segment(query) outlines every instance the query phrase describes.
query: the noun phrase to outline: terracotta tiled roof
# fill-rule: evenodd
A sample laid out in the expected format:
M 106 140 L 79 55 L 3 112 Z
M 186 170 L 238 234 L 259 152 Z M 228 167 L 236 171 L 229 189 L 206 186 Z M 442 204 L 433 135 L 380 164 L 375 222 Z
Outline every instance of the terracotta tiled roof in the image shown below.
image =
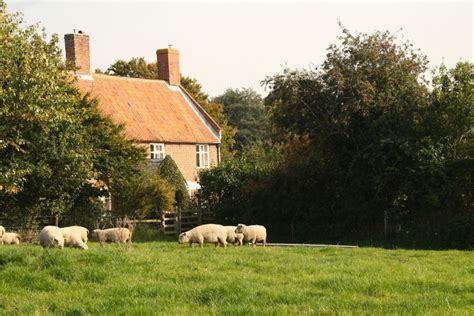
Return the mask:
M 76 83 L 77 87 L 84 93 L 90 92 L 92 96 L 99 98 L 99 106 L 103 113 L 111 116 L 114 122 L 125 124 L 125 132 L 130 138 L 143 142 L 209 143 L 220 143 L 218 126 L 200 106 L 181 88 L 176 86 L 170 86 L 164 81 L 120 77 L 97 74 L 93 74 L 91 78 L 80 78 Z

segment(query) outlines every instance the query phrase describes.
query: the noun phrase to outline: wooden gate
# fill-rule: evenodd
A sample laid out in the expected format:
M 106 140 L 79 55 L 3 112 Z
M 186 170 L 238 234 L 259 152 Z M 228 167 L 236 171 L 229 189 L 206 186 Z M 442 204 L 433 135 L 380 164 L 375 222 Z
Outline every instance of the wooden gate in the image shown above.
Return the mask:
M 202 223 L 201 212 L 197 210 L 178 210 L 175 212 L 162 214 L 162 228 L 165 235 L 181 234 L 181 232 L 189 230 L 199 225 Z

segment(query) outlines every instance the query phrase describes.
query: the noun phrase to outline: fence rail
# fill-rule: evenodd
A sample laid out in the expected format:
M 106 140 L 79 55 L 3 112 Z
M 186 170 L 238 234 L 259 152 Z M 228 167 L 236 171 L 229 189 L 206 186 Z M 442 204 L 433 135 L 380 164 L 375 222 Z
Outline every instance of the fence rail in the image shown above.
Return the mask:
M 204 212 L 200 210 L 177 210 L 174 212 L 163 213 L 160 218 L 146 219 L 137 220 L 137 224 L 144 223 L 151 224 L 156 223 L 158 227 L 162 230 L 165 235 L 175 235 L 193 228 L 204 223 L 208 223 L 213 221 L 212 217 L 209 212 Z M 52 225 L 61 226 L 62 222 L 62 219 L 55 216 L 42 216 L 35 219 L 38 227 L 42 227 L 48 225 Z M 0 225 L 6 226 L 9 230 L 16 231 L 20 230 L 21 227 L 16 223 L 10 219 L 6 218 L 0 218 Z M 117 219 L 106 217 L 95 223 L 96 228 L 101 226 L 101 225 L 110 227 L 116 225 Z

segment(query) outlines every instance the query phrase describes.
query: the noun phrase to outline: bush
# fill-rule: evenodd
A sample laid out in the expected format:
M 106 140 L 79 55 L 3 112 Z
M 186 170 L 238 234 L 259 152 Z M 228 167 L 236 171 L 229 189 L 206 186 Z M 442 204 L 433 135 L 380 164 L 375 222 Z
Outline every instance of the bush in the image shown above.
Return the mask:
M 174 161 L 171 156 L 167 155 L 160 163 L 157 168 L 157 172 L 162 179 L 167 182 L 174 191 L 174 196 L 176 205 L 180 208 L 186 208 L 189 204 L 189 195 L 186 186 L 185 178 L 182 174 Z

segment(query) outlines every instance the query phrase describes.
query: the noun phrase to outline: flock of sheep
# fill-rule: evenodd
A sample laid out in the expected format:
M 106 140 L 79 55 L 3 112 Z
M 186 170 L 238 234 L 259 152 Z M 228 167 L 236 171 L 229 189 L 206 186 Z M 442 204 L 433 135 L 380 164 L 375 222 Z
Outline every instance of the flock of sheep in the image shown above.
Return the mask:
M 266 240 L 267 236 L 265 227 L 260 225 L 248 225 L 240 224 L 237 226 L 225 226 L 217 224 L 204 224 L 206 225 L 201 225 L 179 235 L 179 244 L 188 243 L 191 247 L 193 243 L 198 243 L 202 249 L 204 243 L 214 243 L 216 246 L 221 245 L 226 248 L 228 242 L 233 243 L 235 245 L 242 245 L 244 240 L 254 247 L 257 242 L 262 242 L 264 247 L 266 244 Z
M 259 225 L 248 225 L 240 224 L 237 226 L 225 226 L 217 224 L 203 224 L 179 235 L 179 244 L 188 243 L 191 247 L 193 243 L 198 243 L 202 249 L 204 243 L 214 243 L 216 246 L 221 245 L 226 248 L 228 242 L 238 245 L 242 245 L 245 240 L 254 248 L 257 242 L 262 242 L 264 247 L 266 244 L 266 227 Z M 56 226 L 45 226 L 40 232 L 38 237 L 40 245 L 45 248 L 56 247 L 63 248 L 64 246 L 86 250 L 88 249 L 87 241 L 88 243 L 89 229 L 79 226 L 72 226 L 60 228 Z M 113 242 L 119 244 L 123 244 L 127 243 L 130 248 L 132 235 L 130 230 L 126 228 L 111 228 L 102 230 L 96 228 L 93 232 L 98 238 L 102 248 L 105 242 Z M 19 234 L 11 232 L 6 232 L 4 227 L 0 225 L 0 244 L 19 244 L 21 239 Z
M 45 226 L 40 232 L 38 237 L 40 245 L 45 248 L 56 247 L 63 248 L 64 246 L 86 250 L 88 249 L 87 241 L 88 242 L 89 231 L 87 228 L 79 226 L 72 226 L 60 228 L 56 226 Z M 131 233 L 129 229 L 125 228 L 110 228 L 108 229 L 96 229 L 92 232 L 98 237 L 101 248 L 107 241 L 119 244 L 126 243 L 130 246 L 131 244 Z M 0 225 L 0 244 L 19 244 L 21 239 L 20 234 L 6 232 L 4 227 Z

